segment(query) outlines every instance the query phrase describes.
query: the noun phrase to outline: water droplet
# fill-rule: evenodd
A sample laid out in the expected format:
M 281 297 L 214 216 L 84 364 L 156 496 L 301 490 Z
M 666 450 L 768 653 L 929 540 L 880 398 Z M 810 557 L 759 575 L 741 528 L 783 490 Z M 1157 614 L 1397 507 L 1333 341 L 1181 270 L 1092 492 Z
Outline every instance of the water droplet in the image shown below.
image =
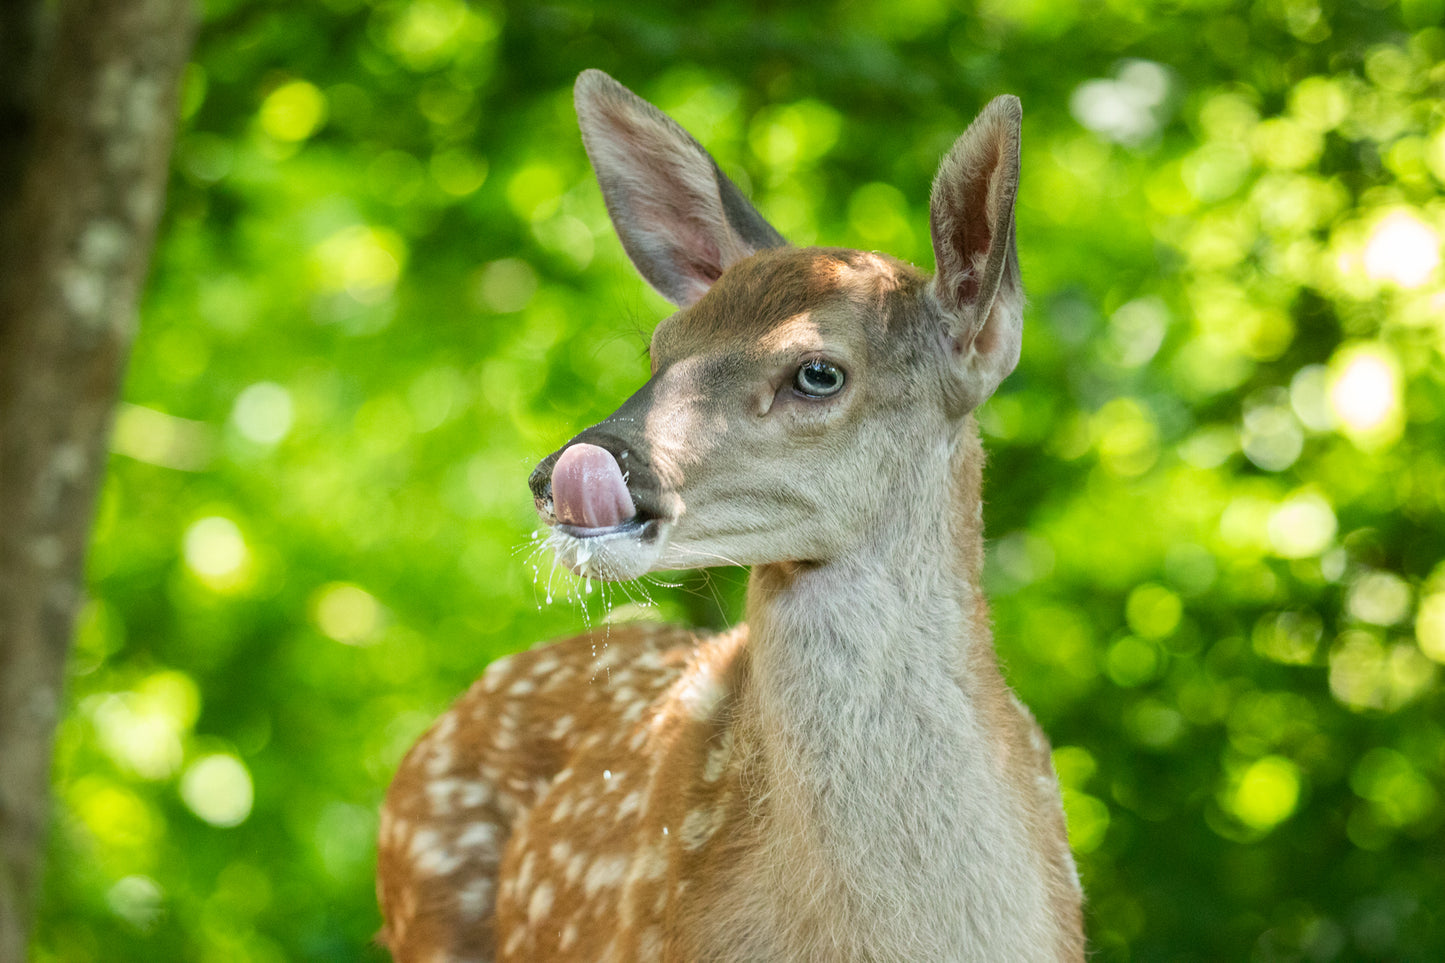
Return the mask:
M 609 780 L 611 779 L 611 774 L 610 770 L 604 770 L 604 779 Z

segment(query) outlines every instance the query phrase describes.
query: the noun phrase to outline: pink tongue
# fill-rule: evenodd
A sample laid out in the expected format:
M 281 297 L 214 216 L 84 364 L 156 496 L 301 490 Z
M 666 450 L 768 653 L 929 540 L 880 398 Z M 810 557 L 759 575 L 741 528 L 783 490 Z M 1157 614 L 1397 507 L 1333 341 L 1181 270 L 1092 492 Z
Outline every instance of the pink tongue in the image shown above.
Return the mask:
M 554 510 L 558 523 L 588 528 L 603 528 L 617 525 L 635 516 L 635 510 L 618 465 L 611 453 L 595 445 L 580 443 L 566 449 L 555 464 L 552 475 L 552 491 Z

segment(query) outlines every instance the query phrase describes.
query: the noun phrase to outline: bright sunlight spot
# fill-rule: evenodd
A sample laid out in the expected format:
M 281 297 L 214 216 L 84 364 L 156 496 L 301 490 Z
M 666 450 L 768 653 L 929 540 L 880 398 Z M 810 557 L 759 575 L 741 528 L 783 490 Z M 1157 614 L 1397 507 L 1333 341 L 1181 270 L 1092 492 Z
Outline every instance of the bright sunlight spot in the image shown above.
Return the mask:
M 148 803 L 135 793 L 100 776 L 88 775 L 77 780 L 69 789 L 67 802 L 94 840 L 106 848 L 117 850 L 136 850 L 151 846 L 164 831 L 163 823 Z
M 1228 807 L 1241 822 L 1255 830 L 1268 831 L 1293 814 L 1298 803 L 1300 788 L 1300 772 L 1295 763 L 1281 756 L 1271 755 L 1257 760 L 1245 770 L 1228 798 Z
M 1342 634 L 1329 656 L 1329 684 L 1331 692 L 1340 703 L 1354 710 L 1376 709 L 1392 712 L 1421 695 L 1435 679 L 1434 664 L 1414 646 L 1407 644 L 1385 645 L 1375 633 L 1361 630 L 1351 630 Z
M 323 241 L 313 250 L 313 261 L 319 286 L 325 291 L 344 292 L 362 304 L 376 304 L 389 297 L 399 278 L 406 255 L 406 244 L 400 236 L 390 229 L 353 225 L 338 231 Z
M 1094 851 L 1103 843 L 1111 818 L 1107 805 L 1096 797 L 1076 790 L 1065 788 L 1062 792 L 1067 828 L 1067 833 L 1071 849 L 1078 854 L 1086 854 Z
M 474 193 L 485 181 L 489 170 L 488 160 L 463 149 L 450 149 L 435 154 L 430 161 L 429 169 L 435 182 L 448 194 L 461 197 Z
M 1351 615 L 1358 620 L 1376 625 L 1385 626 L 1393 625 L 1403 620 L 1410 611 L 1412 595 L 1409 585 L 1402 579 L 1386 570 L 1365 573 L 1351 585 L 1349 592 L 1347 606 Z
M 1400 375 L 1398 364 L 1388 349 L 1378 344 L 1362 344 L 1343 350 L 1332 360 L 1328 391 L 1330 407 L 1345 434 L 1358 443 L 1368 447 L 1382 446 L 1391 442 L 1397 437 L 1402 426 Z
M 1420 604 L 1416 619 L 1416 639 L 1421 651 L 1435 662 L 1445 663 L 1445 592 L 1427 595 Z
M 1171 82 L 1169 72 L 1159 64 L 1144 59 L 1124 62 L 1113 79 L 1095 79 L 1084 82 L 1071 95 L 1069 107 L 1072 114 L 1082 125 L 1109 140 L 1130 145 L 1139 143 L 1156 134 L 1160 126 L 1162 108 L 1170 92 Z
M 1440 238 L 1434 231 L 1411 213 L 1397 211 L 1383 218 L 1370 234 L 1365 247 L 1363 258 L 1365 273 L 1374 280 L 1391 282 L 1401 287 L 1414 288 L 1424 284 L 1440 263 Z
M 1270 545 L 1275 553 L 1284 558 L 1306 558 L 1318 555 L 1329 546 L 1337 531 L 1337 521 L 1332 506 L 1320 493 L 1307 491 L 1289 497 L 1270 514 L 1267 528 Z
M 335 583 L 322 588 L 313 601 L 313 613 L 317 626 L 325 635 L 343 644 L 356 645 L 372 642 L 380 623 L 381 608 L 374 596 L 357 586 L 344 583 Z
M 1160 585 L 1148 583 L 1135 587 L 1126 601 L 1126 618 L 1130 628 L 1145 638 L 1160 639 L 1168 637 L 1178 627 L 1182 613 L 1182 605 L 1178 594 Z
M 527 261 L 517 258 L 504 258 L 485 265 L 477 274 L 476 287 L 477 300 L 490 311 L 501 314 L 516 312 L 527 306 L 537 289 L 539 283 L 536 272 Z
M 220 516 L 212 516 L 193 523 L 186 531 L 183 542 L 183 552 L 187 567 L 206 580 L 222 581 L 238 574 L 249 559 L 249 550 L 238 526 L 230 519 Z
M 296 80 L 282 85 L 269 94 L 263 103 L 259 115 L 260 125 L 267 135 L 279 141 L 292 142 L 301 141 L 312 135 L 325 120 L 327 106 L 325 97 L 317 87 L 303 80 Z
M 106 892 L 106 902 L 113 912 L 139 930 L 148 931 L 159 922 L 163 914 L 163 894 L 158 884 L 151 877 L 140 875 L 130 875 L 119 880 Z
M 407 66 L 416 71 L 432 70 L 443 65 L 462 50 L 482 48 L 495 37 L 499 26 L 491 13 L 482 5 L 469 6 L 459 0 L 414 0 L 399 7 L 399 11 L 386 38 L 389 47 Z
M 144 779 L 155 780 L 169 777 L 179 770 L 183 757 L 183 738 L 197 718 L 200 706 L 200 694 L 193 680 L 183 672 L 163 671 L 151 675 L 130 691 L 87 697 L 81 708 L 90 717 L 103 750 L 120 767 Z
M 117 410 L 111 442 L 113 451 L 136 460 L 178 470 L 195 471 L 206 467 L 211 455 L 210 428 L 203 422 L 173 416 L 151 408 L 123 402 Z
M 749 143 L 755 155 L 781 174 L 814 162 L 823 156 L 836 144 L 841 128 L 840 116 L 832 107 L 817 101 L 806 100 L 796 103 L 768 108 L 759 112 L 752 122 L 749 133 Z
M 226 752 L 202 757 L 187 768 L 181 780 L 180 793 L 187 807 L 201 819 L 215 826 L 230 827 L 244 822 L 250 814 L 253 802 L 253 787 L 250 774 L 240 759 Z
M 259 444 L 274 445 L 286 437 L 292 425 L 293 409 L 290 393 L 282 386 L 273 382 L 258 382 L 247 387 L 238 395 L 232 411 L 232 419 L 237 429 L 244 437 Z

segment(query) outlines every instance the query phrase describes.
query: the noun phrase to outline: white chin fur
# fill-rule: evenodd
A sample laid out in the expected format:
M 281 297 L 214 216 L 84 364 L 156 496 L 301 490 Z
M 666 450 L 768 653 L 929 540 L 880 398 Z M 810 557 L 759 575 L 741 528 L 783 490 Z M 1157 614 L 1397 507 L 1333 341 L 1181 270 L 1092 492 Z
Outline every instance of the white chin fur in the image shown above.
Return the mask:
M 649 572 L 661 557 L 666 535 L 665 529 L 646 541 L 641 538 L 642 528 L 636 527 L 590 535 L 577 535 L 552 527 L 546 542 L 561 563 L 578 576 L 613 581 L 623 581 L 639 577 Z

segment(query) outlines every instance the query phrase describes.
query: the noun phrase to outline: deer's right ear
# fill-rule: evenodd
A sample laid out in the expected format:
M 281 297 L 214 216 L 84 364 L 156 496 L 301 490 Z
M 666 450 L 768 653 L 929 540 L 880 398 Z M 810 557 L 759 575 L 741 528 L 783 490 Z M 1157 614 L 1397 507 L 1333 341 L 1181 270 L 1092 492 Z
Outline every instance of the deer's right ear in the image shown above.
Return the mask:
M 1023 296 L 1014 233 L 1014 208 L 1019 178 L 1021 106 L 1016 96 L 999 96 L 989 103 L 943 159 L 932 189 L 930 223 L 937 268 L 931 291 L 945 318 L 948 338 L 955 357 L 954 409 L 969 410 L 986 400 L 1017 364 L 1021 345 Z
M 785 240 L 752 206 L 737 187 L 724 175 L 712 157 L 676 122 L 599 70 L 586 70 L 579 76 L 575 86 L 575 102 L 584 144 L 599 181 L 611 219 L 627 253 L 643 277 L 668 300 L 682 308 L 696 302 L 729 266 L 763 248 L 785 246 Z

